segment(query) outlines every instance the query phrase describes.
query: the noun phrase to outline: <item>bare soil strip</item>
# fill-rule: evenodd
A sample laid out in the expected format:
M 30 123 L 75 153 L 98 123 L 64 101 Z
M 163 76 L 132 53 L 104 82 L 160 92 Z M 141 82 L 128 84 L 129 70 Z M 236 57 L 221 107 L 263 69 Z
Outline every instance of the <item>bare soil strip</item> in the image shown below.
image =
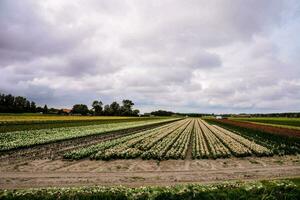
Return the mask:
M 158 162 L 154 160 L 139 160 L 141 159 L 129 160 L 97 161 L 88 160 L 74 161 L 43 159 L 45 160 L 27 160 L 26 158 L 22 164 L 18 164 L 0 165 L 0 188 L 22 188 L 41 187 L 56 186 L 60 187 L 71 186 L 105 185 L 109 186 L 116 185 L 134 186 L 153 185 L 170 185 L 188 183 L 208 183 L 224 181 L 237 180 L 271 179 L 297 177 L 300 177 L 300 156 L 285 156 L 283 157 L 275 156 L 273 157 L 258 158 L 256 157 L 220 159 L 214 160 L 170 160 Z

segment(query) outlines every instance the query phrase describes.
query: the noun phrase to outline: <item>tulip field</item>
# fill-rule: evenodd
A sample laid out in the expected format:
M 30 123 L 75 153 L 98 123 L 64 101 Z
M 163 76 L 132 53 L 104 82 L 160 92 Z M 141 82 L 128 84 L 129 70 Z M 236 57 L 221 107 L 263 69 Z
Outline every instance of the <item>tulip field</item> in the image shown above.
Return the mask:
M 37 145 L 51 143 L 71 139 L 90 136 L 95 135 L 104 134 L 108 132 L 121 130 L 155 124 L 165 122 L 177 120 L 173 118 L 156 118 L 158 119 L 144 120 L 138 120 L 126 122 L 121 122 L 117 123 L 113 122 L 110 123 L 98 124 L 83 126 L 73 127 L 51 128 L 35 130 L 25 130 L 9 132 L 4 133 L 0 133 L 0 151 L 6 151 L 21 148 L 28 147 L 32 147 Z
M 188 118 L 186 119 L 170 123 L 169 124 L 116 139 L 103 142 L 86 147 L 77 149 L 66 153 L 63 158 L 70 159 L 80 159 L 88 157 L 98 160 L 123 159 L 130 159 L 134 158 L 151 159 L 163 160 L 172 159 L 185 159 L 191 155 L 192 159 L 217 158 L 225 158 L 233 156 L 237 157 L 254 156 L 268 156 L 273 155 L 272 150 L 240 135 L 215 125 L 211 125 L 201 119 Z

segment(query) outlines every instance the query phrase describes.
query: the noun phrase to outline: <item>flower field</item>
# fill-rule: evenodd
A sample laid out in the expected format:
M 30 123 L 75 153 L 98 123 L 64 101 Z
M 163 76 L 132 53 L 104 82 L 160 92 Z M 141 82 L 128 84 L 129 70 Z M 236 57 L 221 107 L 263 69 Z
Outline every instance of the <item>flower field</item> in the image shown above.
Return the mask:
M 64 155 L 64 158 L 71 159 L 81 159 L 89 156 L 92 159 L 106 160 L 115 159 L 130 159 L 135 158 L 163 160 L 170 159 L 185 159 L 188 155 L 190 148 L 191 157 L 194 159 L 211 158 L 224 158 L 232 156 L 241 157 L 256 155 L 259 156 L 269 156 L 273 154 L 271 150 L 266 147 L 235 133 L 214 125 L 209 124 L 203 120 L 199 119 L 188 118 L 149 130 L 140 132 L 127 136 L 103 142 L 90 146 L 78 149 L 68 152 Z
M 39 144 L 43 144 L 69 139 L 77 138 L 81 137 L 94 135 L 107 133 L 107 132 L 120 130 L 142 126 L 158 123 L 170 121 L 174 121 L 174 118 L 157 118 L 159 119 L 147 120 L 133 121 L 129 122 L 109 123 L 94 125 L 74 127 L 53 128 L 36 130 L 28 130 L 0 133 L 0 151 L 3 151 L 20 148 L 21 147 L 29 147 L 34 146 Z
M 206 185 L 193 184 L 187 185 L 180 185 L 168 187 L 145 187 L 131 188 L 119 186 L 113 187 L 93 186 L 95 187 L 52 188 L 13 190 L 0 190 L 0 199 L 6 200 L 17 199 L 45 199 L 52 200 L 61 199 L 70 200 L 68 199 L 87 200 L 101 199 L 112 200 L 118 199 L 131 200 L 164 200 L 187 199 L 206 199 L 210 200 L 217 199 L 272 199 L 276 200 L 280 199 L 292 200 L 300 198 L 300 188 L 295 183 L 288 181 L 261 181 L 263 182 L 233 183 L 229 183 Z

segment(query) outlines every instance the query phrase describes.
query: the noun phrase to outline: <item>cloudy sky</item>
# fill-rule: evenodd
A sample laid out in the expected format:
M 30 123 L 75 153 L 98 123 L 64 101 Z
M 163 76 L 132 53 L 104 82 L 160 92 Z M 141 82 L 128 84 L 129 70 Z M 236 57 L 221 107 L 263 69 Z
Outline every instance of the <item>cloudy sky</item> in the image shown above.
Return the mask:
M 45 104 L 58 107 L 69 107 L 76 103 L 91 104 L 92 100 L 99 99 L 105 103 L 130 98 L 142 112 L 147 112 L 158 108 L 182 112 L 208 112 L 223 113 L 300 111 L 300 0 L 230 0 L 226 1 L 212 0 L 96 0 L 0 0 L 0 92 L 25 96 L 41 105 Z

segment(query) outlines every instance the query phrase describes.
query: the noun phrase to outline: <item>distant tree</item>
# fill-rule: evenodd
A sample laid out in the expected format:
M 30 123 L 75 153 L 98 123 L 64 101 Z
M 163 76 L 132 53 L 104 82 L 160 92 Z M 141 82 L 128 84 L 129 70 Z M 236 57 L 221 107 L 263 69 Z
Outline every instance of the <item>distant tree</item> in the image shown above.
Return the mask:
M 13 95 L 9 94 L 8 95 L 2 94 L 0 92 L 0 112 L 3 113 L 12 113 L 31 112 L 35 112 L 37 111 L 32 110 L 32 103 L 29 101 L 24 97 L 20 96 L 14 97 Z M 36 109 L 35 104 L 33 101 L 34 105 L 33 107 Z
M 103 103 L 100 101 L 95 100 L 92 104 L 94 115 L 101 115 L 103 111 L 103 107 L 102 109 Z
M 48 108 L 46 104 L 45 104 L 43 109 L 43 113 L 46 114 L 48 113 Z
M 89 109 L 88 109 L 87 105 L 81 104 L 77 104 L 75 105 L 74 105 L 72 109 L 72 113 L 76 114 L 87 115 L 89 113 Z
M 109 105 L 105 105 L 104 108 L 103 114 L 107 116 L 111 115 L 110 105 L 109 107 Z
M 27 102 L 26 98 L 19 96 L 18 95 L 15 99 L 14 106 L 15 104 L 15 108 L 12 109 L 16 112 L 20 112 L 18 113 L 22 112 L 25 112 L 26 110 L 25 111 L 26 107 L 26 100 Z
M 132 108 L 134 104 L 131 100 L 130 100 L 123 100 L 122 102 L 121 111 L 121 115 L 128 116 L 134 115 L 133 114 Z
M 27 99 L 26 103 L 26 107 L 25 108 L 26 112 L 30 112 L 31 110 L 31 105 L 29 101 Z
M 41 113 L 43 112 L 43 108 L 39 106 L 36 108 L 36 112 Z
M 155 111 L 151 112 L 151 115 L 160 116 L 170 116 L 174 114 L 174 113 L 170 111 L 158 110 L 159 111 Z
M 111 103 L 110 108 L 111 115 L 116 115 L 114 116 L 120 115 L 120 105 L 116 102 L 115 101 Z
M 36 106 L 35 102 L 32 101 L 30 106 L 31 112 L 35 113 L 36 111 Z
M 140 112 L 138 109 L 134 109 L 136 110 L 133 110 L 133 116 L 138 116 Z

